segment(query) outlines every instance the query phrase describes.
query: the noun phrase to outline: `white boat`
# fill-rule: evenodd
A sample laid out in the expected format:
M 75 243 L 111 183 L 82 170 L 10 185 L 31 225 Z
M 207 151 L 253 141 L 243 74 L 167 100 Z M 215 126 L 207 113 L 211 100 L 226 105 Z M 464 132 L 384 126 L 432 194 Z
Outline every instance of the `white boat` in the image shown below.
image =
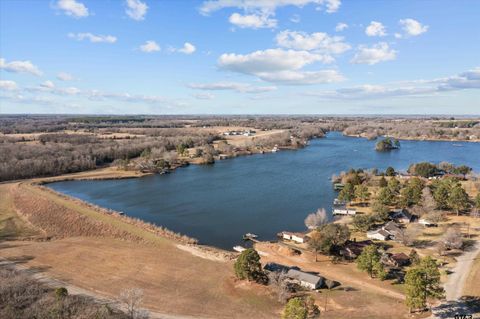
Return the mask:
M 244 235 L 243 238 L 244 239 L 254 239 L 258 237 L 258 235 L 252 233 L 248 233 Z
M 234 250 L 238 252 L 242 252 L 247 249 L 241 246 L 234 246 L 233 249 Z

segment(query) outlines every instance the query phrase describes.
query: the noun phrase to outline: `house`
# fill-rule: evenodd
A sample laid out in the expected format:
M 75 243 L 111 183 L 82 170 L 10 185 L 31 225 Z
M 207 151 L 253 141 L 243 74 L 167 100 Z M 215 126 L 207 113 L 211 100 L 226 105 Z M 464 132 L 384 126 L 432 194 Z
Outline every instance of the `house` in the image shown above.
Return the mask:
M 333 207 L 333 212 L 332 210 L 333 215 L 354 215 L 356 214 L 356 210 L 351 208 L 346 208 L 348 207 L 344 204 L 334 204 Z
M 344 184 L 340 183 L 334 183 L 334 190 L 339 191 L 343 189 L 344 188 Z
M 381 228 L 379 229 L 367 232 L 367 238 L 384 241 L 390 239 L 390 234 L 386 231 L 383 229 Z
M 356 240 L 352 241 L 348 240 L 344 245 L 340 251 L 340 254 L 344 257 L 348 259 L 354 259 L 358 257 L 366 246 L 373 244 L 374 243 L 370 240 L 359 241 L 357 242 Z
M 391 221 L 390 221 L 382 227 L 383 230 L 389 233 L 392 239 L 399 238 L 401 235 L 402 231 L 395 222 Z
M 439 226 L 437 224 L 430 221 L 426 219 L 422 219 L 424 218 L 420 219 L 419 219 L 418 223 L 427 227 L 435 227 Z
M 312 290 L 320 288 L 324 285 L 325 279 L 323 277 L 298 270 L 294 269 L 289 269 L 286 275 L 286 276 L 291 279 L 296 281 L 302 286 Z
M 270 262 L 264 265 L 263 269 L 270 272 L 288 272 L 291 268 L 288 266 L 272 262 Z
M 401 267 L 406 266 L 410 264 L 410 259 L 406 254 L 402 253 L 391 254 L 389 253 L 385 253 L 381 258 L 382 263 L 388 266 L 397 267 Z
M 409 213 L 407 210 L 403 209 L 396 209 L 390 212 L 389 211 L 389 215 L 390 219 L 394 220 L 398 222 L 405 223 L 405 224 L 410 223 L 414 221 L 416 216 Z
M 296 233 L 284 231 L 280 233 L 281 237 L 284 239 L 293 241 L 297 243 L 304 243 L 308 241 L 308 236 L 304 234 L 300 233 Z

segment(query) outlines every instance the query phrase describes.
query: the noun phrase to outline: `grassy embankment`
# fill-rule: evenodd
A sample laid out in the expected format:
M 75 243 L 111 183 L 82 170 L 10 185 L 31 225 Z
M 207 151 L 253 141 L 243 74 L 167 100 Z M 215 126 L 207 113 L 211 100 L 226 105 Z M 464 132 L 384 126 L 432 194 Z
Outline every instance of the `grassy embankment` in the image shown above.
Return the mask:
M 18 262 L 26 267 L 43 271 L 46 275 L 101 295 L 114 298 L 122 289 L 136 287 L 143 289 L 145 294 L 145 306 L 155 311 L 164 313 L 205 317 L 254 318 L 277 318 L 280 307 L 265 288 L 250 284 L 236 282 L 233 278 L 232 261 L 221 262 L 195 256 L 188 252 L 178 248 L 178 242 L 161 236 L 116 217 L 98 211 L 89 206 L 45 190 L 29 182 L 0 184 L 0 227 L 2 243 L 0 250 L 0 257 Z M 30 231 L 28 224 L 23 222 L 16 211 L 21 212 L 22 218 L 26 217 L 47 234 Z M 34 234 L 40 237 L 52 237 L 53 240 L 28 241 L 19 240 L 26 234 Z M 91 172 L 76 177 L 92 177 Z

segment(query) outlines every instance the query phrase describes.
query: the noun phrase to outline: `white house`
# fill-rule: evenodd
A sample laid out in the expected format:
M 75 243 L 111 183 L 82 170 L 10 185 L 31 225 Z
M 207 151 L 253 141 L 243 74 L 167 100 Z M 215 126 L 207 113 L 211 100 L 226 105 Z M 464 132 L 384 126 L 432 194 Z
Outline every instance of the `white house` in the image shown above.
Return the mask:
M 285 231 L 281 233 L 283 239 L 289 240 L 293 241 L 297 243 L 304 243 L 306 242 L 308 238 L 305 234 L 299 233 L 287 232 Z
M 356 210 L 351 208 L 347 208 L 346 205 L 333 204 L 333 215 L 354 215 L 356 214 Z
M 303 272 L 295 269 L 289 269 L 286 275 L 287 277 L 296 281 L 302 286 L 312 290 L 320 288 L 324 285 L 325 278 L 324 278 L 320 276 L 308 273 Z
M 390 235 L 388 232 L 383 229 L 378 229 L 376 230 L 375 230 L 367 232 L 367 238 L 384 241 L 389 239 Z

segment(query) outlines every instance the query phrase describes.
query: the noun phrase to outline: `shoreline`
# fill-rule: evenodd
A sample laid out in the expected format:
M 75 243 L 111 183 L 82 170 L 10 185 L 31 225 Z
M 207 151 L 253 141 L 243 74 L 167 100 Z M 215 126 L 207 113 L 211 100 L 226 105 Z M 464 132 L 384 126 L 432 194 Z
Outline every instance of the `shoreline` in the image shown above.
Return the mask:
M 399 137 L 391 135 L 379 135 L 377 138 L 373 139 L 369 139 L 365 136 L 361 134 L 345 134 L 341 131 L 329 131 L 332 132 L 338 132 L 347 137 L 361 138 L 374 141 L 378 139 L 380 137 L 389 137 L 397 139 L 401 141 L 416 141 L 437 142 L 457 142 L 480 143 L 480 139 L 478 140 L 461 140 L 442 138 L 425 138 L 403 137 Z

